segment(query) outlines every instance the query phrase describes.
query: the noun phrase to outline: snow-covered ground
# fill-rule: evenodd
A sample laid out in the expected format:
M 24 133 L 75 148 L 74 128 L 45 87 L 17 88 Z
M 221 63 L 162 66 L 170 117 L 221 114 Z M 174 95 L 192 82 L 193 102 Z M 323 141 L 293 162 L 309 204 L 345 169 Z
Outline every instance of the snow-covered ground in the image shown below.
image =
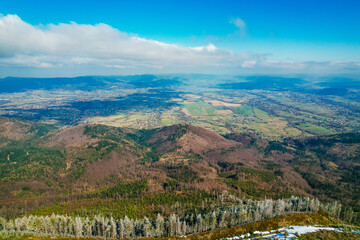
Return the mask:
M 329 227 L 321 226 L 288 226 L 290 227 L 286 227 L 275 230 L 269 231 L 259 232 L 261 231 L 256 231 L 255 230 L 254 235 L 258 237 L 250 238 L 251 239 L 257 239 L 262 236 L 262 239 L 274 239 L 285 240 L 298 239 L 297 235 L 301 235 L 303 234 L 310 233 L 322 230 L 333 231 L 337 231 L 341 233 L 342 229 Z M 248 238 L 250 237 L 250 233 L 239 236 L 238 236 L 227 238 L 228 240 L 232 240 Z M 360 231 L 353 231 L 356 232 L 360 234 Z

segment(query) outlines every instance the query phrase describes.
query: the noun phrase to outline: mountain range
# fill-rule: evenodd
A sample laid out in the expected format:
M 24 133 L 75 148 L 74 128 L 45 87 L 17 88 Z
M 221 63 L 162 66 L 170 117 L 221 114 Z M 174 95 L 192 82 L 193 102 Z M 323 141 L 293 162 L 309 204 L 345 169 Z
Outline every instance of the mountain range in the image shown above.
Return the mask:
M 139 130 L 91 124 L 62 128 L 44 124 L 10 118 L 0 118 L 0 184 L 1 188 L 0 199 L 3 214 L 17 214 L 34 211 L 40 207 L 44 211 L 60 201 L 74 202 L 81 199 L 89 204 L 84 211 L 89 210 L 96 203 L 91 201 L 100 197 L 122 199 L 165 194 L 188 196 L 196 192 L 206 195 L 228 193 L 243 198 L 261 199 L 264 197 L 277 199 L 294 195 L 318 198 L 323 201 L 337 200 L 355 209 L 359 209 L 360 166 L 356 163 L 360 156 L 360 134 L 351 133 L 301 138 L 287 138 L 282 141 L 271 141 L 256 135 L 246 134 L 231 134 L 223 136 L 209 130 L 187 124 L 178 124 L 151 130 Z M 147 213 L 155 214 L 159 209 L 148 209 Z M 67 213 L 74 211 L 69 208 Z

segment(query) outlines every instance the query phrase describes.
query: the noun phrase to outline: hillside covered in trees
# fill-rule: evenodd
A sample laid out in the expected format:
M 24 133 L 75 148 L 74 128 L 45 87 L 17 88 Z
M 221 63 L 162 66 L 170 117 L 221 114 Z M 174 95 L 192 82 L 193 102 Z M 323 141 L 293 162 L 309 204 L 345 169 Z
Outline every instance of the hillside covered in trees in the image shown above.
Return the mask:
M 355 224 L 359 222 L 359 178 L 360 134 L 351 133 L 301 138 L 287 138 L 282 141 L 271 141 L 254 134 L 237 134 L 223 135 L 198 127 L 187 124 L 181 124 L 150 130 L 139 130 L 91 124 L 58 129 L 54 126 L 8 118 L 0 118 L 0 210 L 2 231 L 41 234 L 45 236 L 140 237 L 154 237 L 190 234 L 230 227 L 292 213 L 323 212 Z

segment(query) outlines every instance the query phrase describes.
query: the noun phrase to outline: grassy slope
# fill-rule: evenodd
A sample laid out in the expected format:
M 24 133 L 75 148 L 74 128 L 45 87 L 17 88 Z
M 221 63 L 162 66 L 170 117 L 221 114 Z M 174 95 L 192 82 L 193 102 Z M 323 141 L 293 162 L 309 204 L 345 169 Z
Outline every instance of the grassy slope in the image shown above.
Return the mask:
M 301 235 L 299 239 L 302 240 L 320 239 L 335 240 L 351 240 L 358 239 L 360 238 L 360 234 L 352 232 L 345 232 L 325 231 L 318 231 L 318 232 Z

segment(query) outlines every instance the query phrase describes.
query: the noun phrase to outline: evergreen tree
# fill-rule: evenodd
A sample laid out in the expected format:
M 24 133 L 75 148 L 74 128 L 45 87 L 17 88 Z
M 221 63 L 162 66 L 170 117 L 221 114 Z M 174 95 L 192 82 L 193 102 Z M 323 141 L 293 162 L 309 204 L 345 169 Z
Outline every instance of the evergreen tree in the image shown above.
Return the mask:
M 143 232 L 142 236 L 147 237 L 152 237 L 153 235 L 153 230 L 151 221 L 146 217 L 144 217 L 144 218 L 141 225 L 142 225 L 142 234 Z
M 165 231 L 164 221 L 163 217 L 159 214 L 158 213 L 156 220 L 156 231 L 155 236 L 158 237 L 163 237 L 165 234 L 164 229 Z
M 78 238 L 83 236 L 83 232 L 82 227 L 83 229 L 83 224 L 80 217 L 76 217 L 75 220 L 75 236 Z
M 170 236 L 174 236 L 176 233 L 177 223 L 177 219 L 175 214 L 171 214 L 168 221 L 169 223 L 169 230 L 168 235 Z

